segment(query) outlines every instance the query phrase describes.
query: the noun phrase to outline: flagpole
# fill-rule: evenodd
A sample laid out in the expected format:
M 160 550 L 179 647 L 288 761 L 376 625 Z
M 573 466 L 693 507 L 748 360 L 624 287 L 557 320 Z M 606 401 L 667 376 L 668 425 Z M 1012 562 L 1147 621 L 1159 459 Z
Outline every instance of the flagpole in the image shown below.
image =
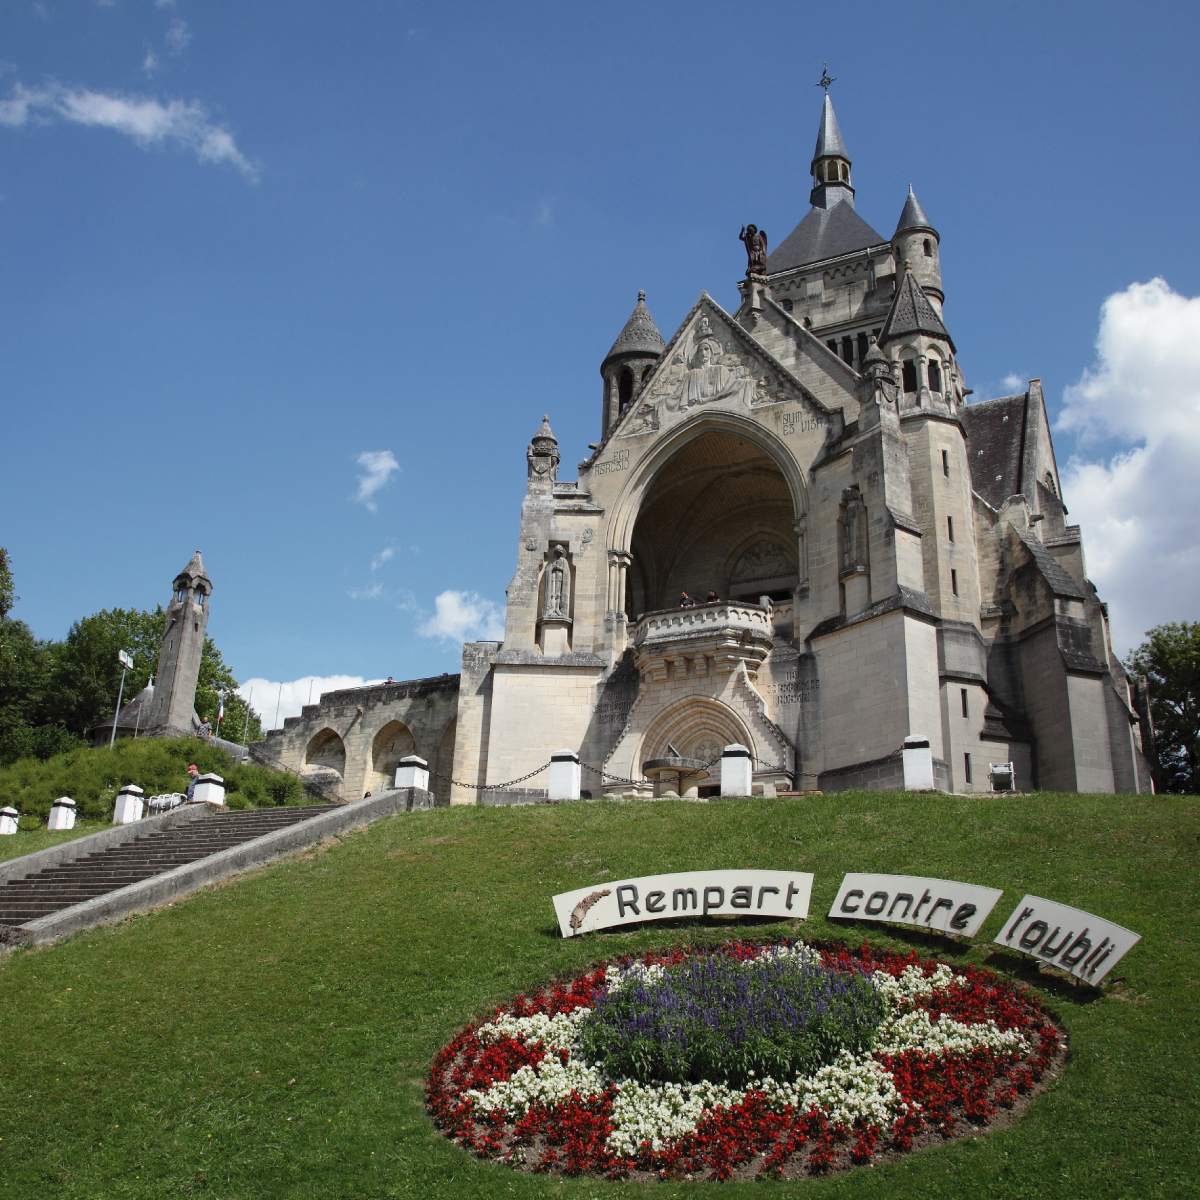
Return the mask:
M 272 728 L 278 728 L 279 709 L 280 709 L 282 689 L 282 681 L 279 686 L 279 693 L 277 699 L 277 708 L 275 720 Z
M 243 750 L 247 749 L 248 728 L 248 724 L 250 712 L 250 704 L 252 700 L 253 690 L 251 686 L 249 698 L 246 702 L 246 712 L 243 739 Z

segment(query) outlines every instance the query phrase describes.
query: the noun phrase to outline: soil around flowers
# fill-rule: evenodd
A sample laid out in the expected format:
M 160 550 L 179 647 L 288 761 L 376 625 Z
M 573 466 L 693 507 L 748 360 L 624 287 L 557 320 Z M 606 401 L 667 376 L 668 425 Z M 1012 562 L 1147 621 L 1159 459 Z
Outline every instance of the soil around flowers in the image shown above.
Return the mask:
M 919 1150 L 1014 1125 L 1061 1072 L 1067 1057 L 1066 1031 L 1031 991 L 977 967 L 958 968 L 911 952 L 848 950 L 840 943 L 742 941 L 714 947 L 683 947 L 603 964 L 514 1000 L 462 1031 L 435 1059 L 426 1087 L 429 1113 L 441 1133 L 478 1156 L 526 1172 L 592 1176 L 640 1181 L 705 1179 L 719 1181 L 794 1179 L 894 1161 Z M 581 1031 L 597 1001 L 634 987 L 652 992 L 671 968 L 717 957 L 747 966 L 795 956 L 816 970 L 861 972 L 878 987 L 889 1014 L 871 1051 L 854 1056 L 845 1050 L 815 1073 L 797 1080 L 750 1079 L 745 1087 L 731 1088 L 718 1081 L 661 1084 L 614 1077 L 584 1058 Z

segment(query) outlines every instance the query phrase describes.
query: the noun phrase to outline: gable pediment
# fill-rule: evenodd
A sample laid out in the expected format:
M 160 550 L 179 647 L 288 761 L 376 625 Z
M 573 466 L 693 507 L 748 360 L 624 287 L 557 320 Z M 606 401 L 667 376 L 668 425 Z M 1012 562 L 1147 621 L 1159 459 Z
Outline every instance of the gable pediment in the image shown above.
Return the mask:
M 660 430 L 706 408 L 757 412 L 785 404 L 824 426 L 832 411 L 748 332 L 743 329 L 704 292 L 667 345 L 650 379 L 615 427 L 614 436 L 625 439 Z

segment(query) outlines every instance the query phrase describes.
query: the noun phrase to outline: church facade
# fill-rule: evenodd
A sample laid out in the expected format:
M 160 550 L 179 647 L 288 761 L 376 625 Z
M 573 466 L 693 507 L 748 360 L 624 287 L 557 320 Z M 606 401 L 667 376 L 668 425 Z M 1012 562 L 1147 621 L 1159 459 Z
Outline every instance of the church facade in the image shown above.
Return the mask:
M 443 765 L 442 797 L 456 804 L 537 796 L 546 775 L 521 780 L 559 750 L 571 750 L 585 763 L 583 788 L 592 795 L 711 790 L 719 769 L 675 781 L 647 779 L 647 765 L 666 759 L 710 763 L 732 742 L 750 748 L 756 791 L 902 787 L 904 739 L 929 741 L 936 788 L 956 792 L 991 791 L 994 764 L 1011 764 L 1017 790 L 1150 791 L 1150 729 L 1144 694 L 1112 653 L 1106 610 L 1086 576 L 1080 530 L 1067 522 L 1040 381 L 1018 395 L 972 404 L 944 317 L 939 236 L 910 189 L 894 234 L 884 238 L 856 213 L 850 158 L 827 93 L 813 159 L 810 211 L 772 252 L 753 225 L 742 231 L 750 263 L 733 313 L 703 293 L 668 342 L 660 335 L 642 296 L 602 365 L 600 438 L 570 481 L 548 418 L 532 439 L 503 641 L 466 644 L 460 677 L 333 694 L 269 736 L 265 751 L 301 771 L 338 767 L 347 796 L 379 774 L 372 730 L 403 726 L 403 746 Z M 340 722 L 352 716 L 361 728 L 351 766 Z M 410 723 L 437 708 L 439 721 L 418 739 Z

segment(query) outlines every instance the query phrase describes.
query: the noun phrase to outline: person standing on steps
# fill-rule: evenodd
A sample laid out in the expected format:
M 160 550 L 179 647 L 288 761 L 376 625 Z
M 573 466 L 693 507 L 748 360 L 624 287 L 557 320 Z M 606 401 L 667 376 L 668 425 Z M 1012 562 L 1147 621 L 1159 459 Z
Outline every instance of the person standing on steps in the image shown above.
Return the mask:
M 198 768 L 195 764 L 191 764 L 187 769 L 189 780 L 186 791 L 186 803 L 192 803 L 195 789 L 199 773 Z

